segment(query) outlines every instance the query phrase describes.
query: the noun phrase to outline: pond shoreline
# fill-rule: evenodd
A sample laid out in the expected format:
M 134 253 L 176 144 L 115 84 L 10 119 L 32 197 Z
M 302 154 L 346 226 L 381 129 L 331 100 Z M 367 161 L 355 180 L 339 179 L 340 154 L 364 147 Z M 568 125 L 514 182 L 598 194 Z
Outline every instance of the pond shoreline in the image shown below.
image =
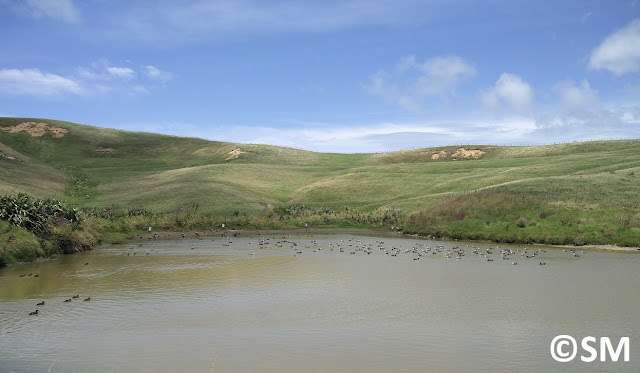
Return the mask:
M 199 231 L 195 230 L 187 231 L 150 231 L 136 234 L 133 238 L 127 240 L 127 242 L 141 242 L 153 240 L 191 238 L 230 237 L 238 236 L 257 235 L 298 234 L 336 234 L 340 233 L 345 234 L 373 234 L 393 237 L 426 239 L 449 242 L 476 242 L 486 244 L 494 244 L 497 246 L 511 246 L 518 245 L 532 247 L 544 246 L 545 247 L 552 247 L 560 249 L 594 251 L 636 252 L 640 253 L 640 247 L 622 247 L 614 245 L 585 245 L 581 246 L 569 245 L 561 245 L 514 243 L 508 244 L 498 243 L 491 241 L 465 240 L 461 240 L 442 238 L 436 238 L 414 234 L 406 234 L 396 231 L 385 231 L 361 229 L 312 228 L 301 229 L 263 230 L 247 230 L 235 229 Z
M 128 242 L 135 243 L 147 242 L 155 240 L 188 239 L 199 239 L 217 237 L 226 237 L 231 238 L 243 236 L 277 235 L 282 234 L 336 234 L 377 235 L 391 237 L 424 239 L 447 242 L 472 242 L 499 247 L 521 246 L 532 247 L 549 247 L 567 250 L 596 251 L 603 251 L 633 253 L 640 253 L 640 247 L 622 247 L 614 245 L 586 245 L 582 246 L 515 243 L 504 244 L 491 241 L 467 240 L 460 240 L 444 238 L 436 238 L 414 234 L 406 234 L 396 231 L 388 231 L 360 229 L 316 228 L 299 228 L 297 229 L 267 230 L 248 230 L 236 229 L 216 230 L 162 231 L 147 231 L 136 233 L 130 238 L 116 242 L 104 242 L 95 246 L 89 250 L 107 246 L 114 243 L 124 243 Z M 54 259 L 67 254 L 55 254 L 48 257 L 40 257 L 32 261 L 20 261 L 10 264 L 4 267 L 13 266 Z

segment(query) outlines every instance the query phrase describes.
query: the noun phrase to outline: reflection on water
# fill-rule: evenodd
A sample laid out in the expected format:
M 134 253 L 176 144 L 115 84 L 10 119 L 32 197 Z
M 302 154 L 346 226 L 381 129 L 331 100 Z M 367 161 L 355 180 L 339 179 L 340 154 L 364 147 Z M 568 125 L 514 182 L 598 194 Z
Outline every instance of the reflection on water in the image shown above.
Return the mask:
M 640 357 L 637 342 L 640 330 L 636 312 L 640 309 L 640 255 L 635 253 L 589 252 L 576 254 L 553 248 L 495 247 L 488 253 L 489 244 L 429 241 L 405 238 L 329 234 L 311 236 L 275 235 L 234 238 L 210 237 L 116 245 L 53 260 L 0 270 L 0 372 L 176 372 L 209 372 L 215 360 L 215 372 L 375 372 L 472 371 L 476 372 L 549 371 L 640 371 Z M 550 358 L 549 345 L 552 337 L 566 333 L 579 339 L 585 336 L 631 337 L 631 362 L 559 363 Z M 28 315 L 37 308 L 39 315 Z

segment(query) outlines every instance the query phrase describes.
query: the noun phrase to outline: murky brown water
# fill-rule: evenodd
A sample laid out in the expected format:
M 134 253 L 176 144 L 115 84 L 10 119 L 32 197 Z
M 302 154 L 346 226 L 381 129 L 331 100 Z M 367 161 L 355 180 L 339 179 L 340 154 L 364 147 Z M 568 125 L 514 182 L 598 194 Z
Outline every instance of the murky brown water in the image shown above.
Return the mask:
M 557 249 L 521 251 L 525 246 L 509 247 L 515 253 L 502 260 L 499 248 L 487 256 L 474 254 L 467 243 L 341 234 L 307 236 L 298 234 L 227 238 L 184 239 L 111 246 L 46 262 L 0 269 L 0 372 L 252 372 L 457 372 L 640 371 L 640 255 L 636 253 L 586 252 L 577 257 Z M 572 363 L 554 362 L 548 346 L 555 335 L 568 334 L 576 338 L 609 336 L 616 346 L 620 337 L 630 336 L 630 362 L 580 362 L 581 349 Z M 465 248 L 465 255 L 458 259 L 454 247 Z M 484 255 L 489 244 L 476 244 Z M 81 297 L 64 303 L 75 294 Z M 401 251 L 393 257 L 392 247 Z M 28 315 L 37 308 L 39 315 Z M 296 250 L 289 241 L 297 242 Z

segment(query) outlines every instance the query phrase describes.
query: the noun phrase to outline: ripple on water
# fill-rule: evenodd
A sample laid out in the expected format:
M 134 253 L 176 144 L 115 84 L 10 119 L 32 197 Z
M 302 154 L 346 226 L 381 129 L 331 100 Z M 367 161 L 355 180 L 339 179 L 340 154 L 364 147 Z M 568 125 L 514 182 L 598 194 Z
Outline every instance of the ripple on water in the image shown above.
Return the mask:
M 560 251 L 550 251 L 543 256 L 548 265 L 540 267 L 534 259 L 512 266 L 497 255 L 495 263 L 469 253 L 461 260 L 445 260 L 443 253 L 415 261 L 412 253 L 392 257 L 375 248 L 377 237 L 344 236 L 296 237 L 304 253 L 294 258 L 290 247 L 258 249 L 256 239 L 235 240 L 231 246 L 221 246 L 229 240 L 144 243 L 144 247 L 115 246 L 39 266 L 40 279 L 20 279 L 17 272 L 0 271 L 0 369 L 46 371 L 55 359 L 57 371 L 91 371 L 98 367 L 116 371 L 207 371 L 217 355 L 216 371 L 306 371 L 315 366 L 320 371 L 528 371 L 547 371 L 555 369 L 538 362 L 548 360 L 548 337 L 569 327 L 572 332 L 613 333 L 626 330 L 638 331 L 633 313 L 640 301 L 633 286 L 640 280 L 637 257 L 586 254 L 577 260 Z M 371 255 L 326 250 L 341 238 L 343 244 L 375 245 Z M 387 246 L 412 247 L 416 240 L 383 238 Z M 46 301 L 38 316 L 28 316 L 40 299 Z M 312 252 L 314 239 L 323 251 Z M 82 297 L 65 303 L 65 299 L 77 294 Z M 566 301 L 567 291 L 575 296 Z M 628 371 L 637 371 L 637 363 Z

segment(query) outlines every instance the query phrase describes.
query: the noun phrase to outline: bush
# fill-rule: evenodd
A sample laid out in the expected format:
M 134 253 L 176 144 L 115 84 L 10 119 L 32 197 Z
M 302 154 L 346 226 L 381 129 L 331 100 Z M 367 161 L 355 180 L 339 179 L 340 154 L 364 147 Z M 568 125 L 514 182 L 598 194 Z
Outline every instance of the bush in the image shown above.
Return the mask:
M 23 227 L 32 232 L 40 236 L 46 236 L 49 226 L 56 220 L 62 219 L 71 222 L 77 223 L 80 219 L 77 209 L 66 208 L 61 202 L 49 198 L 43 200 L 35 199 L 24 193 L 20 193 L 16 197 L 6 196 L 0 197 L 0 219 L 5 220 L 19 227 Z
M 8 229 L 3 229 L 4 232 L 0 233 L 0 266 L 8 265 L 17 262 L 28 262 L 44 256 L 45 252 L 41 247 L 38 238 L 24 228 L 20 227 L 11 227 Z
M 522 228 L 526 227 L 528 222 L 526 218 L 522 217 L 519 217 L 517 221 L 517 226 L 521 228 Z

